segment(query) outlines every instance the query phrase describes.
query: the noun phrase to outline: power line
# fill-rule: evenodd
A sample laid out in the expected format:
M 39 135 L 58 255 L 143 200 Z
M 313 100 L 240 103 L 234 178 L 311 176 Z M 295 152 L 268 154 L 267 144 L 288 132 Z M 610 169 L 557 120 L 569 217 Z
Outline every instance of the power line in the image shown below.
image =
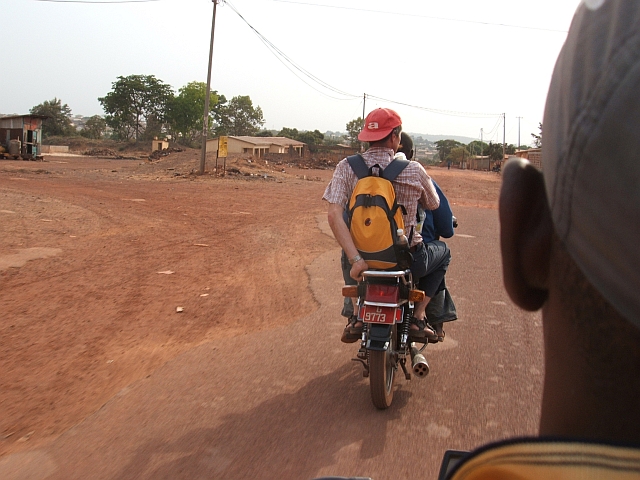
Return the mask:
M 79 0 L 33 0 L 39 2 L 62 3 L 70 3 L 93 4 L 114 4 L 137 3 L 142 3 L 157 2 L 162 0 L 129 0 L 109 1 L 97 0 L 99 1 Z
M 351 100 L 359 97 L 359 95 L 350 94 L 330 85 L 317 77 L 299 65 L 278 48 L 248 22 L 230 2 L 226 1 L 226 3 L 239 17 L 259 38 L 276 57 L 284 65 L 301 80 L 306 84 L 315 90 L 324 95 L 337 100 Z M 334 93 L 348 98 L 340 98 L 332 96 L 316 88 L 301 77 L 289 67 L 289 65 L 306 77 L 326 89 Z
M 512 28 L 535 30 L 562 33 L 568 33 L 568 30 L 562 30 L 520 25 L 481 21 L 460 19 L 444 17 L 440 17 L 393 11 L 387 11 L 349 7 L 311 3 L 292 1 L 294 0 L 271 0 L 275 2 L 295 4 L 309 6 L 347 10 L 357 11 L 380 14 L 422 18 L 434 20 L 440 20 L 454 22 L 465 23 Z
M 492 128 L 487 134 L 485 131 L 485 137 L 488 138 L 492 138 L 494 135 L 495 132 L 496 138 L 499 131 L 498 128 L 501 125 L 502 121 L 502 114 L 500 114 L 499 118 L 497 118 L 496 122 Z
M 503 115 L 498 113 L 481 113 L 465 112 L 449 110 L 436 109 L 428 107 L 424 107 L 420 106 L 378 97 L 373 95 L 367 94 L 367 97 L 412 108 L 426 111 L 437 114 L 451 116 L 470 118 L 492 118 Z
M 282 63 L 295 75 L 306 84 L 323 95 L 339 100 L 351 100 L 356 98 L 360 98 L 360 95 L 355 95 L 344 91 L 330 85 L 317 77 L 300 66 L 265 37 L 243 17 L 231 2 L 227 0 L 226 3 L 260 39 L 278 59 Z M 422 110 L 437 114 L 470 118 L 492 118 L 503 114 L 489 113 L 481 113 L 461 112 L 424 107 L 387 99 L 367 94 L 368 97 L 379 100 Z M 316 88 L 291 69 L 289 65 L 299 72 L 324 88 L 338 94 L 349 98 L 340 98 L 334 97 Z

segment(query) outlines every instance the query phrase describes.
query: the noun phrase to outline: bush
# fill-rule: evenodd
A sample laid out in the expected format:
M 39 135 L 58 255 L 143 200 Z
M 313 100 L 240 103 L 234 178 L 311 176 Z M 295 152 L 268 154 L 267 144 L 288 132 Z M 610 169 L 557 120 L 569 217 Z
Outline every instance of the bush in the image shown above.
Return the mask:
M 53 136 L 45 139 L 42 143 L 46 145 L 56 145 L 69 146 L 70 152 L 82 153 L 88 150 L 95 149 L 106 149 L 122 151 L 138 151 L 149 152 L 151 149 L 151 142 L 120 142 L 109 139 L 91 139 L 80 136 L 65 137 L 67 136 Z

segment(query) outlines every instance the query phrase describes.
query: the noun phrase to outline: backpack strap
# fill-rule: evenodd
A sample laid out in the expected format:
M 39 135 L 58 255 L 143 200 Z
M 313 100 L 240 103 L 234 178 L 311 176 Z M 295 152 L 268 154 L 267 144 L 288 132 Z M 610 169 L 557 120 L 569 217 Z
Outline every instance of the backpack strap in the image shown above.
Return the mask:
M 395 180 L 400 173 L 409 165 L 410 161 L 403 159 L 395 159 L 389 163 L 382 173 L 382 177 L 390 181 Z
M 359 154 L 358 154 L 347 157 L 347 161 L 358 178 L 359 179 L 365 178 L 370 175 L 370 171 L 366 164 L 364 158 Z
M 393 159 L 384 170 L 380 169 L 382 172 L 381 176 L 387 180 L 392 181 L 409 165 L 410 161 L 403 159 Z M 370 169 L 367 166 L 363 157 L 359 154 L 358 154 L 347 157 L 347 161 L 358 178 L 361 179 L 371 175 Z

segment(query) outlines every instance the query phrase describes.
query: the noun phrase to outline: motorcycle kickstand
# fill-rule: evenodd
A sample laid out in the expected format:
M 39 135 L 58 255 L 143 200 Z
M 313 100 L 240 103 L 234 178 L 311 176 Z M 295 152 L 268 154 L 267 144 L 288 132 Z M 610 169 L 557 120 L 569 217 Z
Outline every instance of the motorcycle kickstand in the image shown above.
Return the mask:
M 411 374 L 408 372 L 405 363 L 406 365 L 406 359 L 403 358 L 400 363 L 402 369 L 405 375 L 405 379 L 407 380 L 411 380 Z
M 369 377 L 369 366 L 367 361 L 367 352 L 365 348 L 361 347 L 356 358 L 350 359 L 353 361 L 362 363 L 362 364 L 364 368 L 363 375 L 364 379 Z
M 364 368 L 363 375 L 364 378 L 368 378 L 369 376 L 369 367 L 367 363 L 363 360 L 359 358 L 354 358 L 350 360 L 356 362 L 361 362 Z

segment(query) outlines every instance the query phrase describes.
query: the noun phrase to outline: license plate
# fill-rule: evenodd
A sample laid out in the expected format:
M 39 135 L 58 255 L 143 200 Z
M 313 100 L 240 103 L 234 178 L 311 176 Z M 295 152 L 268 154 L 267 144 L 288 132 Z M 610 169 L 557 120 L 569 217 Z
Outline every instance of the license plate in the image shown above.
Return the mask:
M 401 323 L 402 319 L 402 309 L 394 307 L 384 307 L 365 305 L 359 309 L 359 319 L 367 323 L 382 324 L 388 324 Z

